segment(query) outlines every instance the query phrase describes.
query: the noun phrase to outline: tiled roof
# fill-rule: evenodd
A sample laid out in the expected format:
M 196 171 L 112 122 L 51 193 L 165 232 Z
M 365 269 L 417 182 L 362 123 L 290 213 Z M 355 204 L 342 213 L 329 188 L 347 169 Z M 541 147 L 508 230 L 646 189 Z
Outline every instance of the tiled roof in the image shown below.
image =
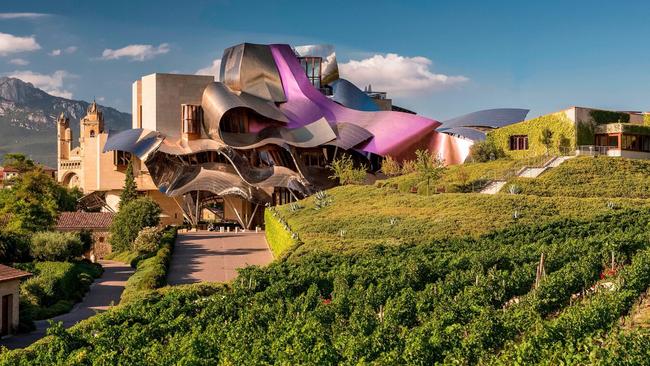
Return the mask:
M 115 214 L 110 212 L 61 212 L 59 215 L 56 228 L 60 230 L 65 229 L 109 229 Z
M 27 272 L 20 270 L 4 265 L 0 264 L 0 282 L 3 282 L 15 279 L 18 279 L 32 275 L 28 272 Z

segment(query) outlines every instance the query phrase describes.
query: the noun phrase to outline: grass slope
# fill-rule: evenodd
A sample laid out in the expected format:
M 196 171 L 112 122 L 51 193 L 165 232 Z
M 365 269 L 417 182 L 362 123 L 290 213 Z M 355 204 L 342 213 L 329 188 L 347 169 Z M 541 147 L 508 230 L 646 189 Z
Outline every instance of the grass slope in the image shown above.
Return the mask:
M 567 161 L 557 167 L 552 169 L 535 179 L 519 178 L 513 179 L 508 183 L 515 184 L 521 188 L 522 193 L 532 195 L 548 197 L 553 196 L 580 197 L 601 197 L 650 198 L 650 161 L 629 159 L 600 157 L 596 158 L 586 157 L 579 157 Z

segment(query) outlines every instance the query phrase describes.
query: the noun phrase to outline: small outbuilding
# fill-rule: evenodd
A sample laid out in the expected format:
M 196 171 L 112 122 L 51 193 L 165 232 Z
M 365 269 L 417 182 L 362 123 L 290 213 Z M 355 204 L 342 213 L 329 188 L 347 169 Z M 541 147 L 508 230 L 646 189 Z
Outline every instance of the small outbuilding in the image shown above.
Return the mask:
M 18 326 L 19 322 L 19 289 L 21 279 L 31 276 L 31 273 L 0 264 L 0 338 L 13 333 Z
M 92 233 L 93 243 L 91 249 L 84 255 L 87 259 L 94 260 L 103 259 L 107 254 L 111 253 L 111 247 L 108 241 L 110 234 L 110 229 L 115 213 L 109 212 L 61 212 L 58 217 L 56 228 L 57 231 L 70 232 L 88 231 Z

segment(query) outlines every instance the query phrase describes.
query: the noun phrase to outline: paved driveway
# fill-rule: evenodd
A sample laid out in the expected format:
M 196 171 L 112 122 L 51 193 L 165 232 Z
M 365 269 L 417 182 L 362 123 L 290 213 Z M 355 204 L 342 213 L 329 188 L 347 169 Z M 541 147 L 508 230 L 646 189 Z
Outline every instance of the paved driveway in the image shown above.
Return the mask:
M 267 244 L 263 233 L 248 232 L 244 233 L 219 233 L 204 231 L 188 233 L 179 233 L 177 239 L 168 274 L 167 281 L 170 285 L 183 284 L 207 281 L 208 282 L 226 282 L 236 277 L 236 269 L 250 265 L 265 265 L 271 262 L 273 258 Z
M 70 327 L 78 322 L 107 309 L 112 305 L 119 303 L 121 294 L 128 279 L 134 270 L 127 264 L 114 261 L 99 261 L 104 269 L 102 276 L 94 281 L 89 290 L 82 301 L 74 306 L 72 310 L 68 313 L 57 316 L 51 319 L 55 322 L 61 321 L 66 329 Z M 16 335 L 6 339 L 0 340 L 0 345 L 4 345 L 11 349 L 25 347 L 46 335 L 46 328 L 50 325 L 47 320 L 35 321 L 36 330 L 27 334 Z

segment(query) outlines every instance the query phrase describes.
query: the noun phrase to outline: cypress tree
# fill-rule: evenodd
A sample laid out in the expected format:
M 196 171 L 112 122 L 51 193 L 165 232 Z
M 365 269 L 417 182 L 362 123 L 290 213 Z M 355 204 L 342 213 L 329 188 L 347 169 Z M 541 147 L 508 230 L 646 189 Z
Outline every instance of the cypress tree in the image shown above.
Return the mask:
M 137 198 L 137 187 L 134 176 L 133 169 L 133 165 L 132 160 L 130 160 L 127 167 L 126 172 L 125 181 L 124 185 L 123 190 L 120 196 L 120 201 L 119 205 L 122 207 L 131 201 Z

